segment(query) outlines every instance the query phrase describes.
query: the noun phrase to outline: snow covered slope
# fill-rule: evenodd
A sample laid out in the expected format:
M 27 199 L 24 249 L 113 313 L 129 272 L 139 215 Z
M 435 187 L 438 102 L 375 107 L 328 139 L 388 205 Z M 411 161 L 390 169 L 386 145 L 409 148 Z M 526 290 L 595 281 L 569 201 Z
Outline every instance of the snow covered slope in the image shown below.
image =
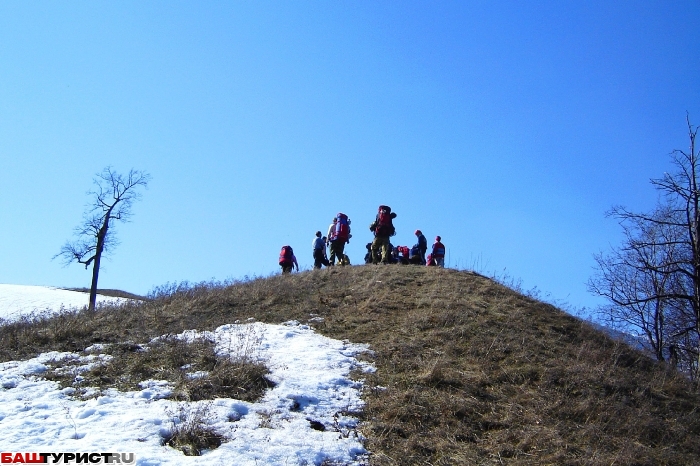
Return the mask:
M 260 336 L 259 355 L 271 372 L 269 378 L 277 384 L 260 400 L 253 403 L 228 398 L 188 403 L 165 399 L 172 387 L 163 380 L 143 380 L 140 390 L 129 392 L 115 390 L 95 391 L 88 397 L 74 396 L 74 388 L 62 388 L 55 382 L 42 377 L 52 365 L 75 371 L 75 361 L 84 370 L 110 356 L 100 354 L 99 344 L 91 347 L 91 354 L 48 352 L 26 361 L 0 362 L 0 451 L 24 462 L 24 455 L 53 452 L 133 453 L 128 463 L 145 466 L 176 465 L 314 465 L 326 464 L 356 466 L 367 464 L 367 455 L 357 421 L 351 414 L 364 406 L 361 397 L 362 381 L 353 380 L 348 376 L 354 367 L 373 372 L 373 365 L 356 360 L 356 354 L 369 350 L 366 346 L 332 339 L 317 334 L 311 327 L 292 321 L 279 326 L 255 322 L 223 325 L 212 332 L 187 331 L 177 336 L 182 339 L 207 338 L 216 343 L 217 353 L 226 354 L 236 347 L 236 338 L 249 332 Z M 58 310 L 62 306 L 83 306 L 87 298 L 84 293 L 34 286 L 0 285 L 0 314 L 13 316 L 44 309 Z M 179 412 L 195 412 L 200 409 L 207 409 L 206 423 L 224 436 L 224 444 L 197 457 L 184 456 L 182 452 L 162 444 L 163 438 L 181 420 Z
M 89 294 L 85 293 L 65 290 L 53 287 L 0 284 L 0 319 L 14 320 L 22 316 L 36 312 L 53 311 L 58 311 L 62 308 L 81 308 L 88 305 Z M 123 298 L 115 298 L 98 295 L 97 300 L 98 304 L 106 302 L 124 302 Z

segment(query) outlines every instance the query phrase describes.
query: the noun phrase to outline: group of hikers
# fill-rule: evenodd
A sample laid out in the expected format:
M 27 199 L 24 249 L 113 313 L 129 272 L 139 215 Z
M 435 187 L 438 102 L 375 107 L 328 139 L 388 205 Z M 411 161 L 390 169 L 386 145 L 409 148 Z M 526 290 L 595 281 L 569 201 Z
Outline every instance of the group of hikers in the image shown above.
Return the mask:
M 396 234 L 393 219 L 397 216 L 387 205 L 380 205 L 375 220 L 369 228 L 374 235 L 374 240 L 366 245 L 367 251 L 364 260 L 365 264 L 408 264 L 444 267 L 445 246 L 441 241 L 441 237 L 437 236 L 432 246 L 431 253 L 426 256 L 428 249 L 427 239 L 420 230 L 415 230 L 414 234 L 417 238 L 417 243 L 410 248 L 406 246 L 393 246 L 389 239 Z M 345 244 L 349 243 L 351 236 L 351 221 L 345 213 L 338 213 L 333 219 L 326 236 L 323 236 L 321 231 L 317 231 L 312 242 L 314 264 L 314 268 L 319 269 L 323 266 L 334 266 L 337 259 L 338 265 L 350 265 L 350 260 L 344 252 Z M 291 273 L 295 267 L 299 270 L 298 263 L 291 246 L 285 244 L 280 251 L 279 263 L 283 273 Z M 329 249 L 330 257 L 326 254 Z

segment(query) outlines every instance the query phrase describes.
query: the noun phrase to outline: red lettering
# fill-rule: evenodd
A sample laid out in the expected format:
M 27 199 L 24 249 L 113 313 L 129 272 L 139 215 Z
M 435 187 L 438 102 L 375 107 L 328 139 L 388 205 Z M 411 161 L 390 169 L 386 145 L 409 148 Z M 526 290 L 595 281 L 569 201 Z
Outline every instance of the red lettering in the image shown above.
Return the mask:
M 2 452 L 0 455 L 0 463 L 20 464 L 27 463 L 39 463 L 43 464 L 47 463 L 47 456 L 51 454 L 47 453 L 18 453 Z

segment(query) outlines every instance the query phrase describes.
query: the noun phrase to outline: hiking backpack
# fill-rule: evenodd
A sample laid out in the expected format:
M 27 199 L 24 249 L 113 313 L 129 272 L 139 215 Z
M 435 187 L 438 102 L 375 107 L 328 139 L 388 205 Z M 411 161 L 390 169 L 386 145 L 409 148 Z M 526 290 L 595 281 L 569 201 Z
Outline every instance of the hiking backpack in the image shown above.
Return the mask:
M 391 208 L 388 206 L 380 205 L 378 211 L 376 219 L 376 232 L 377 236 L 395 236 L 395 229 L 393 225 L 392 219 Z
M 330 241 L 340 240 L 344 242 L 349 242 L 349 232 L 350 230 L 349 225 L 349 221 L 348 216 L 342 213 L 338 213 L 336 217 L 337 219 L 336 225 L 333 231 L 333 236 Z
M 444 257 L 445 255 L 445 249 L 444 245 L 440 242 L 436 242 L 433 246 L 433 254 L 432 252 L 433 257 Z
M 279 257 L 279 263 L 280 265 L 285 264 L 292 264 L 293 262 L 293 250 L 290 246 L 286 245 L 282 247 Z

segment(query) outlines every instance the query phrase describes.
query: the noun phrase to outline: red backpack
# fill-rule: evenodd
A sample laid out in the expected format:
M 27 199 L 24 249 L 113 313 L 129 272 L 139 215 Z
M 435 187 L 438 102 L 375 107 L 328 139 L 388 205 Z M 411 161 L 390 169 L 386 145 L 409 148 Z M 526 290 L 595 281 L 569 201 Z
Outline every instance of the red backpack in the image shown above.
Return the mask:
M 292 264 L 293 262 L 293 250 L 290 246 L 286 245 L 282 247 L 279 257 L 279 263 L 280 265 L 285 264 Z
M 333 236 L 330 241 L 340 240 L 344 242 L 348 242 L 349 238 L 349 232 L 350 230 L 349 225 L 349 221 L 348 216 L 342 213 L 338 213 L 336 217 L 337 219 L 336 225 L 333 231 Z
M 382 236 L 395 236 L 395 229 L 393 225 L 392 218 L 397 215 L 392 215 L 390 206 L 380 205 L 378 211 L 376 222 L 376 229 L 377 235 Z

